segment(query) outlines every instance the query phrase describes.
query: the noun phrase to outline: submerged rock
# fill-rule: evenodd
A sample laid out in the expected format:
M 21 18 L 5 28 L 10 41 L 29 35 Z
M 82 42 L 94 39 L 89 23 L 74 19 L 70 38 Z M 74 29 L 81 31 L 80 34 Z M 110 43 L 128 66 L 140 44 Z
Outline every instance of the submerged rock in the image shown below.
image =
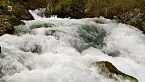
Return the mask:
M 100 74 L 108 78 L 113 79 L 120 82 L 120 80 L 129 80 L 131 82 L 138 82 L 138 80 L 134 77 L 126 74 L 120 71 L 111 63 L 107 61 L 101 61 L 94 63 L 94 64 L 98 70 Z
M 37 23 L 30 26 L 31 29 L 40 28 L 46 28 L 56 26 L 54 24 L 48 23 Z
M 91 46 L 96 47 L 94 48 L 99 48 L 99 49 L 103 48 L 104 45 L 105 47 L 104 38 L 106 37 L 106 33 L 107 33 L 105 30 L 99 27 L 98 27 L 91 25 L 93 26 L 87 25 L 82 25 L 81 28 L 78 29 L 78 34 L 81 40 L 84 40 L 82 41 L 86 43 L 86 45 L 82 45 L 78 47 L 80 48 L 77 48 L 80 52 L 85 49 L 86 49 Z

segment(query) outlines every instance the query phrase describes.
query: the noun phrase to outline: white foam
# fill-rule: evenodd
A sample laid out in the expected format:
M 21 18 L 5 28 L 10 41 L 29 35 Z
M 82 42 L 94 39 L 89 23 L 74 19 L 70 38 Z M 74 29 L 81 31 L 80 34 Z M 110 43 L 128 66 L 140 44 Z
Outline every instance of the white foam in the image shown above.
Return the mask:
M 16 66 L 20 69 L 18 69 L 12 74 L 8 74 L 4 79 L 8 82 L 115 82 L 115 80 L 108 79 L 100 75 L 95 68 L 91 67 L 91 64 L 97 61 L 109 61 L 113 63 L 118 69 L 137 78 L 140 82 L 145 82 L 144 75 L 145 77 L 145 65 L 144 67 L 145 61 L 145 41 L 144 43 L 145 37 L 140 30 L 138 30 L 133 27 L 129 26 L 130 25 L 119 24 L 108 19 L 102 18 L 94 18 L 78 19 L 74 19 L 48 18 L 44 19 L 43 17 L 39 20 L 25 21 L 27 27 L 29 27 L 34 24 L 40 22 L 45 23 L 49 23 L 54 24 L 54 28 L 40 28 L 32 29 L 30 33 L 24 34 L 20 36 L 14 35 L 9 35 L 7 34 L 0 37 L 0 45 L 2 45 L 2 52 L 7 56 L 5 57 L 12 59 L 15 55 L 14 60 L 15 58 L 14 66 Z M 79 28 L 83 25 L 95 25 L 96 27 L 100 27 L 107 31 L 107 36 L 105 39 L 106 45 L 107 46 L 102 49 L 104 50 L 91 47 L 81 52 L 77 51 L 73 46 L 74 44 L 79 45 L 80 45 L 81 41 L 78 37 L 77 30 L 77 28 Z M 103 50 L 107 52 L 110 52 L 116 50 L 120 51 L 119 56 L 115 57 L 109 56 L 106 54 L 104 54 Z M 56 35 L 45 35 L 45 32 L 52 30 L 56 30 L 60 31 L 54 34 Z M 40 50 L 41 53 L 33 53 L 30 51 L 35 50 L 36 46 L 36 45 L 39 46 Z M 99 24 L 95 23 L 94 20 L 99 20 L 103 22 L 105 23 Z M 20 59 L 24 60 L 23 61 L 23 63 L 16 61 Z M 58 38 L 55 37 L 57 36 Z

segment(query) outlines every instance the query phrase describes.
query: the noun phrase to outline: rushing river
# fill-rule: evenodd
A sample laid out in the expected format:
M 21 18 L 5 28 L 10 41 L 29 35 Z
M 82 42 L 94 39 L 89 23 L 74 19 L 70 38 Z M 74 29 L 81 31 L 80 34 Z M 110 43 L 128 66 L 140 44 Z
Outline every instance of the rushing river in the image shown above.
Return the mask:
M 145 36 L 142 32 L 131 26 L 119 23 L 113 20 L 106 19 L 102 17 L 98 18 L 71 19 L 67 18 L 60 18 L 54 17 L 46 18 L 37 16 L 36 12 L 31 12 L 33 16 L 34 16 L 35 20 L 24 21 L 26 25 L 15 26 L 15 34 L 13 35 L 6 34 L 0 37 L 0 43 L 2 52 L 0 55 L 0 82 L 119 82 L 112 79 L 106 78 L 99 74 L 95 67 L 91 64 L 99 61 L 109 61 L 114 65 L 121 71 L 134 77 L 138 79 L 139 82 L 145 82 Z M 121 81 L 124 82 L 129 82 L 127 81 Z

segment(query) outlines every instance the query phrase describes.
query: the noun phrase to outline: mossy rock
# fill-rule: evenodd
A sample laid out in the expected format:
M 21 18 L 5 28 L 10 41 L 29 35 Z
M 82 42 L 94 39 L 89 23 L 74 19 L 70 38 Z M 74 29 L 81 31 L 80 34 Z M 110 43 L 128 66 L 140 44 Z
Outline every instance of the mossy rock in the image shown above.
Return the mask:
M 21 3 L 29 9 L 33 9 L 42 8 L 46 8 L 48 4 L 49 0 L 34 0 L 36 1 L 32 0 L 21 0 Z
M 0 36 L 4 34 L 13 34 L 14 32 L 14 25 L 18 25 L 23 23 L 13 15 L 0 15 Z
M 10 4 L 9 0 L 0 0 L 0 14 L 4 14 L 3 13 L 7 14 L 8 12 L 8 8 L 7 8 Z
M 22 1 L 18 0 L 0 0 L 0 35 L 7 34 L 13 34 L 14 32 L 14 27 L 15 25 L 24 24 L 21 20 L 28 20 L 33 19 L 33 18 L 29 12 L 27 8 L 20 3 Z
M 26 6 L 19 4 L 21 3 L 16 2 L 18 3 L 11 3 L 12 7 L 12 9 L 11 14 L 15 16 L 20 20 L 33 20 L 34 19 L 32 15 L 30 14 L 28 10 L 30 10 L 26 8 L 28 7 L 24 7 Z
M 48 4 L 47 9 L 45 13 L 45 14 L 48 18 L 50 15 L 57 15 L 59 17 L 63 17 L 63 18 L 67 17 L 76 18 L 80 18 L 84 17 L 84 12 L 85 8 L 84 10 L 85 2 L 85 0 L 53 0 L 55 1 L 50 1 Z
M 8 21 L 10 21 L 10 16 L 8 15 L 0 15 L 0 36 L 4 34 L 13 34 L 13 27 L 12 24 Z
M 96 67 L 100 74 L 108 78 L 113 79 L 117 81 L 120 81 L 120 79 L 123 80 L 129 80 L 131 82 L 138 82 L 138 80 L 134 77 L 124 73 L 120 71 L 111 63 L 107 61 L 100 61 L 93 64 L 96 66 Z
M 144 32 L 145 34 L 145 20 L 143 20 L 140 24 L 140 30 L 141 28 Z
M 32 24 L 30 27 L 30 29 L 41 28 L 43 27 L 44 28 L 52 27 L 56 25 L 48 23 L 35 23 L 37 24 Z

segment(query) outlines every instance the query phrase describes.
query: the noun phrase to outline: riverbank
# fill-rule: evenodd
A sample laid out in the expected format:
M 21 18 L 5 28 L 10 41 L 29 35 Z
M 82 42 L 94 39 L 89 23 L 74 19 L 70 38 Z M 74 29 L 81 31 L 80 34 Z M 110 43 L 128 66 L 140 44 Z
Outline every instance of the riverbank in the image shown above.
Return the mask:
M 29 9 L 46 8 L 45 15 L 46 17 L 50 17 L 52 15 L 56 15 L 59 17 L 63 18 L 67 17 L 76 18 L 84 18 L 97 17 L 102 16 L 109 19 L 113 19 L 119 22 L 127 24 L 134 26 L 144 32 L 145 32 L 145 1 L 143 0 L 101 0 L 35 0 L 35 2 L 32 0 L 1 0 L 0 3 L 0 35 L 7 34 L 5 33 L 12 34 L 13 34 L 13 26 L 16 25 L 22 24 L 24 23 L 20 20 L 30 20 L 34 19 L 29 12 Z

